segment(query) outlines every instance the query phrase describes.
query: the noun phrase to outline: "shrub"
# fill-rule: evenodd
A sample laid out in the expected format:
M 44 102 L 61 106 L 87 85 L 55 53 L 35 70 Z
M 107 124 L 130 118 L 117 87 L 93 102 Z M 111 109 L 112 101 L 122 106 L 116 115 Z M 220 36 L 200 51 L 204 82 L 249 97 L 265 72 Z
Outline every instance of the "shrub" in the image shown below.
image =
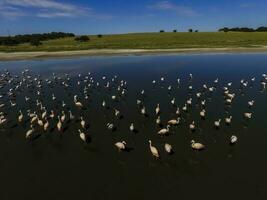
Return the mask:
M 34 39 L 30 41 L 30 44 L 33 46 L 38 46 L 42 45 L 41 41 L 37 39 Z
M 75 41 L 84 42 L 88 42 L 90 39 L 88 36 L 84 35 L 82 36 L 77 37 L 76 36 Z

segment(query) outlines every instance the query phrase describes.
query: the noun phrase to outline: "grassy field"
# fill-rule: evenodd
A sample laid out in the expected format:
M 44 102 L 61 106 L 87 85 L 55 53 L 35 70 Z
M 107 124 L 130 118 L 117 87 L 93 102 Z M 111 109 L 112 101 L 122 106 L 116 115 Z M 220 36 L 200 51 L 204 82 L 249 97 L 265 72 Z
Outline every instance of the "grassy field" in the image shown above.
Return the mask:
M 202 32 L 197 33 L 141 33 L 131 34 L 109 35 L 105 35 L 101 38 L 94 36 L 90 36 L 91 41 L 83 43 L 76 41 L 72 38 L 67 38 L 55 40 L 45 41 L 41 46 L 35 47 L 28 44 L 24 44 L 16 46 L 0 46 L 0 52 L 14 52 L 37 51 L 51 51 L 49 52 L 58 51 L 79 50 L 102 49 L 168 49 L 191 48 L 214 48 L 227 47 L 231 48 L 240 47 L 258 47 L 267 46 L 267 32 L 256 32 L 250 33 L 230 32 L 226 33 L 220 32 Z

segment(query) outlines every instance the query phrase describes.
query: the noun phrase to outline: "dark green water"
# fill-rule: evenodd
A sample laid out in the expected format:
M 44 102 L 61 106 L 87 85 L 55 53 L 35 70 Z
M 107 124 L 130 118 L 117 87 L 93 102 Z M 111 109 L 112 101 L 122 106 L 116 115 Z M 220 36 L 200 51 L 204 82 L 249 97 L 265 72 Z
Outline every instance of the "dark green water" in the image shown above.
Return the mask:
M 203 55 L 128 56 L 116 57 L 100 57 L 6 62 L 0 62 L 0 71 L 4 74 L 4 69 L 8 69 L 15 81 L 5 85 L 0 91 L 4 96 L 0 100 L 5 106 L 0 111 L 6 113 L 7 123 L 0 125 L 0 199 L 136 199 L 267 199 L 267 159 L 265 155 L 267 143 L 267 118 L 267 92 L 261 88 L 262 73 L 267 73 L 267 54 L 207 54 Z M 91 137 L 92 141 L 85 145 L 77 133 L 80 123 L 74 120 L 63 124 L 63 131 L 61 137 L 57 130 L 52 128 L 56 126 L 57 120 L 50 120 L 50 128 L 46 133 L 36 126 L 36 133 L 41 136 L 34 140 L 25 140 L 25 134 L 29 127 L 29 120 L 18 125 L 17 118 L 20 108 L 27 120 L 26 109 L 37 110 L 35 101 L 38 98 L 49 111 L 53 109 L 57 115 L 63 110 L 71 110 L 76 117 L 82 116 L 89 125 L 86 131 Z M 193 98 L 193 103 L 188 112 L 181 115 L 181 124 L 171 128 L 169 136 L 161 137 L 156 134 L 160 128 L 155 124 L 155 109 L 158 102 L 161 107 L 161 119 L 164 125 L 169 120 L 177 117 L 175 113 L 176 109 L 170 102 L 175 96 L 177 107 L 182 108 L 188 98 Z M 14 92 L 16 96 L 13 101 L 18 104 L 14 107 L 10 107 L 9 98 L 6 94 L 10 87 L 14 89 L 17 81 L 21 81 L 22 76 L 21 71 L 27 68 L 34 79 L 38 74 L 43 81 L 42 96 L 37 97 L 36 81 L 30 88 L 23 86 Z M 201 107 L 196 97 L 196 93 L 202 90 L 203 83 L 217 88 L 213 93 L 206 92 L 202 98 L 206 100 L 207 120 L 201 120 L 199 114 Z M 236 94 L 231 106 L 225 106 L 222 88 L 229 82 L 233 82 L 230 92 Z M 116 101 L 111 100 L 112 95 L 118 95 L 117 87 L 122 79 L 127 81 L 125 96 Z M 154 159 L 150 153 L 148 139 L 160 150 L 161 160 Z M 190 143 L 192 139 L 205 144 L 207 149 L 198 152 L 191 149 Z M 130 152 L 118 152 L 113 143 L 126 140 Z M 88 99 L 84 98 L 83 88 L 91 82 L 83 82 L 86 76 L 92 77 L 94 81 L 88 88 Z M 140 113 L 140 109 L 136 104 L 137 98 L 144 102 L 148 116 L 144 117 Z M 73 103 L 73 97 L 76 93 L 84 105 L 84 109 L 77 109 Z M 166 142 L 173 146 L 175 154 L 169 155 L 163 150 Z M 239 139 L 236 145 L 229 145 L 230 135 L 236 135 Z M 223 119 L 229 115 L 233 116 L 232 125 L 226 126 Z M 253 118 L 248 121 L 243 118 L 243 112 L 253 112 Z M 123 115 L 122 119 L 115 118 L 113 108 L 119 109 Z M 64 89 L 61 83 L 66 80 L 65 73 L 69 74 L 69 87 Z M 113 132 L 107 129 L 106 124 L 113 122 L 117 129 Z M 213 124 L 222 117 L 221 129 L 216 130 Z M 139 132 L 133 133 L 128 129 L 132 121 Z M 196 124 L 196 132 L 189 131 L 189 125 L 194 120 Z M 240 89 L 241 78 L 249 83 L 246 88 Z M 247 102 L 255 99 L 255 106 L 248 108 Z M 102 108 L 103 99 L 111 109 Z M 24 96 L 30 97 L 32 102 L 25 103 Z M 52 80 L 52 85 L 48 86 L 45 79 Z M 110 84 L 110 90 L 104 87 L 108 80 Z M 52 72 L 61 79 L 53 80 Z M 189 82 L 189 73 L 193 73 L 193 80 Z M 52 101 L 52 92 L 57 97 L 56 101 Z M 62 100 L 67 104 L 64 108 L 60 105 Z M 193 90 L 189 92 L 188 85 L 193 85 Z M 145 96 L 141 95 L 141 89 L 145 89 Z M 160 81 L 161 76 L 165 76 L 165 82 Z M 117 74 L 116 82 L 110 81 Z M 177 84 L 177 78 L 181 79 L 180 85 Z M 219 78 L 219 82 L 215 84 L 215 78 Z M 156 84 L 152 85 L 152 80 L 157 80 Z M 172 91 L 166 88 L 171 85 Z M 255 82 L 250 81 L 255 76 Z M 106 80 L 101 79 L 106 75 Z M 79 79 L 81 84 L 77 85 Z

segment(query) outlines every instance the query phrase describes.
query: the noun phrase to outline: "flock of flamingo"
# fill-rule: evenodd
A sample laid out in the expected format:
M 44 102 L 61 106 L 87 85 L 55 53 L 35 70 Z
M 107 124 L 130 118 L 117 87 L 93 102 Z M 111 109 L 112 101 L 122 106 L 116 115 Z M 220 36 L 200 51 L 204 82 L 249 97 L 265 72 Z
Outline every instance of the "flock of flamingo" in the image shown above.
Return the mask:
M 128 89 L 128 85 L 126 80 L 121 80 L 115 75 L 109 79 L 105 76 L 101 77 L 101 81 L 97 82 L 90 72 L 84 75 L 80 74 L 76 77 L 65 74 L 61 76 L 54 73 L 48 78 L 43 78 L 39 75 L 33 75 L 28 68 L 21 72 L 21 75 L 13 75 L 7 70 L 1 73 L 0 82 L 0 124 L 1 128 L 8 127 L 7 125 L 13 121 L 28 126 L 28 130 L 25 130 L 25 140 L 33 140 L 37 135 L 44 134 L 50 130 L 53 125 L 53 132 L 57 132 L 58 134 L 62 135 L 64 125 L 68 119 L 71 121 L 76 120 L 79 124 L 77 134 L 84 143 L 89 143 L 91 135 L 90 131 L 87 127 L 88 121 L 81 113 L 75 116 L 73 110 L 77 111 L 77 113 L 85 107 L 91 97 L 90 91 L 94 88 L 101 87 L 112 92 L 108 93 L 108 97 L 99 102 L 102 108 L 114 112 L 113 117 L 119 119 L 122 114 L 119 108 L 114 107 L 110 107 L 112 101 L 119 101 L 127 95 Z M 231 89 L 232 85 L 231 81 L 221 88 L 216 87 L 220 79 L 216 78 L 210 85 L 206 84 L 202 85 L 192 97 L 186 100 L 182 107 L 178 107 L 175 97 L 169 102 L 171 106 L 175 107 L 175 113 L 176 117 L 165 122 L 161 120 L 161 115 L 162 111 L 159 103 L 155 105 L 149 105 L 155 108 L 155 113 L 150 113 L 149 117 L 154 117 L 154 122 L 158 129 L 157 133 L 160 137 L 169 135 L 171 126 L 178 126 L 181 122 L 183 114 L 187 112 L 192 105 L 194 101 L 199 102 L 201 109 L 198 114 L 202 121 L 206 119 L 206 94 L 222 91 L 225 103 L 230 106 L 237 95 Z M 60 94 L 55 93 L 49 94 L 46 92 L 49 87 L 52 91 L 56 85 L 62 89 L 61 92 L 66 92 L 74 85 L 80 89 L 75 91 L 76 93 L 69 93 L 71 105 L 67 105 L 67 101 L 61 98 Z M 140 90 L 139 96 L 135 99 L 140 115 L 148 116 L 144 100 L 145 90 Z M 250 120 L 253 116 L 252 108 L 255 102 L 252 98 L 247 104 L 249 112 L 243 112 L 243 118 Z M 202 150 L 206 148 L 206 145 L 192 139 L 189 143 L 191 148 L 195 150 Z M 153 145 L 150 139 L 148 143 L 152 156 L 159 158 L 160 154 L 159 149 Z M 119 151 L 123 151 L 127 149 L 127 143 L 123 139 L 114 144 Z M 245 88 L 257 80 L 254 77 L 248 80 L 244 79 L 240 80 L 240 87 Z M 267 74 L 263 74 L 258 82 L 264 90 L 265 89 L 267 78 Z M 167 153 L 171 154 L 174 150 L 171 144 L 165 143 L 163 148 Z M 193 75 L 189 73 L 188 80 L 188 90 L 192 92 L 193 84 L 190 84 L 193 79 Z M 189 125 L 188 129 L 193 132 L 196 130 L 197 124 L 193 120 Z M 151 84 L 156 85 L 164 82 L 166 77 L 162 77 L 157 80 L 152 80 Z M 229 139 L 229 144 L 235 144 L 238 140 L 237 135 L 232 135 Z M 213 125 L 216 130 L 221 126 L 222 119 L 216 119 Z M 115 130 L 115 124 L 111 122 L 103 124 L 110 130 Z M 228 116 L 223 120 L 226 125 L 232 124 L 232 116 Z M 136 128 L 134 123 L 129 123 L 129 131 L 135 132 Z M 19 107 L 17 103 L 19 98 L 23 98 L 23 106 Z M 168 85 L 165 89 L 170 91 L 176 88 L 172 85 Z M 181 83 L 181 78 L 177 78 L 177 85 Z M 50 100 L 45 103 L 44 98 Z M 48 111 L 47 107 L 53 108 Z M 26 96 L 29 92 L 31 95 Z M 14 120 L 14 112 L 16 117 Z

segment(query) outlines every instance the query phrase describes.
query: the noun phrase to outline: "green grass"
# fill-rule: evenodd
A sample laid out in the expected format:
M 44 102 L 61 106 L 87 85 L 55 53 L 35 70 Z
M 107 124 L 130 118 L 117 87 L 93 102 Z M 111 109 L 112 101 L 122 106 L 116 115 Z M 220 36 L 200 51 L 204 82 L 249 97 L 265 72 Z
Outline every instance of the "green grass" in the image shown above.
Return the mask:
M 201 32 L 199 33 L 141 33 L 131 34 L 109 35 L 105 35 L 101 38 L 94 36 L 90 36 L 91 41 L 83 43 L 76 41 L 72 38 L 68 38 L 46 41 L 41 46 L 35 47 L 28 44 L 24 44 L 12 47 L 8 46 L 0 46 L 0 51 L 5 52 L 39 51 L 58 51 L 77 50 L 100 49 L 164 49 L 187 48 L 198 48 L 233 47 L 254 47 L 267 46 L 267 32 L 257 32 L 251 33 L 231 32 L 226 33 L 216 32 Z

